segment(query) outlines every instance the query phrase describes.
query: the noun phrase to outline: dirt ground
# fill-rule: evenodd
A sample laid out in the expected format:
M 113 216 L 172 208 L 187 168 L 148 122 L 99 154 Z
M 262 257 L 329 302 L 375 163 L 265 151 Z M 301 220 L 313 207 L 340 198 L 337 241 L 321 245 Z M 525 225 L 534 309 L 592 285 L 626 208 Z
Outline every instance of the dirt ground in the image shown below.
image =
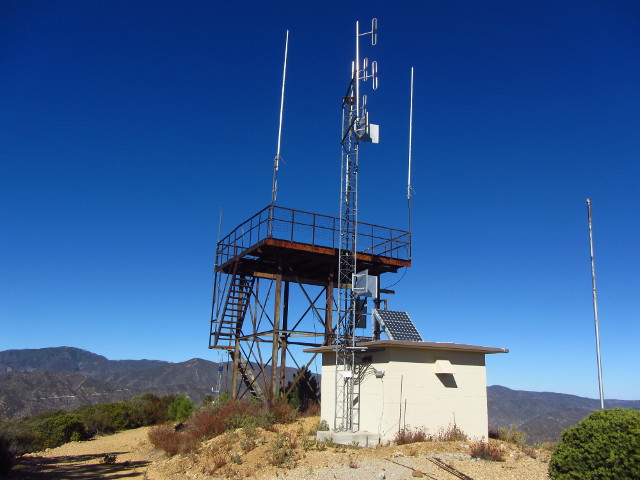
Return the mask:
M 277 427 L 275 431 L 256 430 L 248 436 L 241 430 L 234 433 L 227 433 L 202 444 L 195 453 L 170 457 L 150 444 L 147 433 L 149 426 L 83 442 L 72 442 L 57 448 L 23 456 L 6 478 L 11 479 L 141 479 L 155 480 L 208 479 L 304 480 L 308 479 L 333 480 L 384 480 L 420 478 L 442 480 L 462 479 L 467 480 L 547 480 L 548 456 L 545 452 L 529 452 L 535 459 L 511 445 L 503 445 L 506 461 L 500 462 L 472 459 L 469 454 L 469 442 L 431 442 L 373 448 L 363 448 L 316 444 L 309 432 L 319 419 L 314 417 L 300 420 L 294 424 Z

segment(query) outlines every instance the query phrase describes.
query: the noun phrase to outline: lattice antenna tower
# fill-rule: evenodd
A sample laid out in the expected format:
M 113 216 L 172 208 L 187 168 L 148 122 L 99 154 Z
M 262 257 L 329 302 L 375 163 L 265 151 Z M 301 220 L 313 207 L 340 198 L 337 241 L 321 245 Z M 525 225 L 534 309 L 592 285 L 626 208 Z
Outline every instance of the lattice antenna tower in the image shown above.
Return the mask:
M 378 142 L 378 126 L 369 123 L 368 114 L 366 107 L 366 95 L 361 96 L 360 81 L 372 80 L 373 91 L 378 88 L 377 62 L 369 63 L 367 58 L 360 60 L 360 37 L 370 36 L 372 46 L 377 44 L 377 19 L 373 19 L 370 32 L 360 33 L 359 22 L 356 22 L 355 49 L 355 59 L 352 63 L 351 81 L 342 102 L 341 181 L 340 208 L 340 241 L 338 283 L 339 289 L 338 318 L 336 346 L 335 406 L 334 431 L 358 431 L 358 413 L 355 404 L 356 369 L 355 360 L 356 302 L 355 285 L 356 281 L 358 201 L 358 166 L 359 144 L 363 142 Z

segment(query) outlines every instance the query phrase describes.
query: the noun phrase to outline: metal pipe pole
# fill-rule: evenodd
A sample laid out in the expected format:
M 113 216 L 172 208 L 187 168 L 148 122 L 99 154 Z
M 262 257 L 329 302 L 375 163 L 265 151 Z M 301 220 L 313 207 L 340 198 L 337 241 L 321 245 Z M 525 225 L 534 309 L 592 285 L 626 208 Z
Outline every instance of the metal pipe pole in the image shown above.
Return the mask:
M 409 132 L 408 170 L 407 196 L 408 204 L 408 228 L 410 245 L 409 243 L 409 257 L 411 260 L 411 245 L 412 223 L 412 189 L 411 184 L 412 162 L 412 142 L 413 120 L 413 111 L 414 89 L 414 69 L 412 66 L 411 71 L 410 100 Z
M 597 359 L 598 375 L 600 402 L 600 408 L 604 411 L 604 399 L 602 373 L 600 344 L 599 325 L 597 299 L 596 287 L 595 266 L 593 240 L 592 225 L 591 202 L 591 198 L 586 199 L 588 210 L 588 224 L 589 228 L 590 250 L 592 284 L 592 286 L 594 317 L 596 345 Z
M 277 197 L 277 173 L 279 169 L 279 165 L 281 148 L 281 141 L 283 117 L 284 100 L 287 64 L 288 50 L 289 30 L 287 30 L 286 35 L 284 59 L 283 74 L 282 83 L 281 98 L 279 120 L 279 124 L 277 144 L 277 152 L 274 159 L 271 206 L 273 207 Z

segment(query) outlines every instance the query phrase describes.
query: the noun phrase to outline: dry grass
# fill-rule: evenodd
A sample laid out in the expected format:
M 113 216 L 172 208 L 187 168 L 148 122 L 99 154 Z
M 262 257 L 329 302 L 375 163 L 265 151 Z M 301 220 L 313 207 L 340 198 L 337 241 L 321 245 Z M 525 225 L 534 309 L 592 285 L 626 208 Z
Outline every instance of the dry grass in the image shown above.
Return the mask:
M 505 461 L 505 457 L 503 448 L 499 444 L 492 442 L 475 442 L 470 445 L 470 453 L 471 457 L 476 458 L 493 461 L 501 462 Z
M 431 435 L 428 434 L 425 428 L 415 428 L 405 427 L 397 432 L 394 438 L 394 442 L 398 445 L 403 445 L 413 443 L 430 441 L 433 439 Z
M 456 425 L 450 425 L 445 428 L 441 428 L 436 435 L 433 440 L 436 441 L 446 442 L 451 441 L 468 441 L 468 436 Z
M 210 474 L 214 474 L 218 470 L 227 464 L 229 459 L 228 455 L 219 451 L 215 449 L 211 449 L 211 450 L 202 455 L 200 460 L 203 473 Z
M 394 438 L 394 442 L 398 445 L 403 445 L 413 443 L 434 441 L 439 442 L 468 441 L 468 437 L 464 432 L 455 425 L 450 425 L 447 427 L 442 428 L 434 435 L 432 435 L 427 432 L 426 428 L 416 428 L 406 427 L 398 431 Z
M 298 411 L 285 401 L 278 401 L 269 407 L 265 404 L 243 400 L 230 399 L 221 403 L 212 405 L 199 411 L 190 419 L 184 422 L 184 426 L 179 432 L 167 425 L 155 427 L 149 431 L 149 439 L 154 446 L 163 450 L 170 455 L 192 452 L 196 449 L 199 443 L 236 429 L 241 428 L 250 430 L 259 427 L 276 431 L 275 423 L 290 423 L 296 420 Z M 244 442 L 243 448 L 246 452 L 255 448 L 255 443 L 249 439 Z M 238 438 L 234 438 L 229 444 L 235 442 Z

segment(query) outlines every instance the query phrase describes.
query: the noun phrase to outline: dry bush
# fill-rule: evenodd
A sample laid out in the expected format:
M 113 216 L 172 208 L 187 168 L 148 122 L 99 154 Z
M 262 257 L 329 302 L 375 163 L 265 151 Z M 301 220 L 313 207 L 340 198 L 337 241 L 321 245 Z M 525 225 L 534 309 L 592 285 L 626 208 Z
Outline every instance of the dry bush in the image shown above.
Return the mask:
M 456 425 L 449 425 L 448 427 L 440 429 L 435 437 L 434 441 L 440 441 L 444 442 L 449 441 L 468 441 L 468 436 Z
M 224 418 L 211 411 L 204 410 L 197 413 L 187 424 L 187 432 L 195 438 L 201 440 L 218 436 L 224 432 Z
M 257 444 L 255 440 L 252 438 L 245 437 L 240 441 L 240 445 L 242 449 L 246 454 L 256 448 Z
M 178 432 L 168 425 L 153 426 L 149 431 L 148 436 L 150 441 L 154 446 L 163 450 L 168 454 L 172 456 L 181 453 L 185 453 L 193 451 L 196 447 L 198 443 L 197 439 L 187 433 Z
M 428 434 L 425 428 L 417 428 L 404 427 L 395 434 L 394 441 L 397 445 L 401 445 L 413 443 L 431 441 L 433 440 L 432 436 Z
M 224 466 L 228 463 L 228 457 L 226 454 L 219 452 L 215 450 L 211 450 L 208 454 L 204 455 L 201 460 L 202 468 L 203 473 L 212 474 Z
M 277 428 L 276 424 L 268 424 L 262 427 L 262 428 L 267 431 L 274 433 L 279 433 L 278 426 Z
M 216 405 L 212 410 L 224 418 L 236 415 L 246 414 L 258 417 L 264 415 L 267 410 L 265 404 L 258 402 L 241 399 L 231 399 Z
M 309 404 L 306 411 L 304 411 L 301 415 L 305 417 L 311 417 L 320 416 L 321 411 L 320 404 L 321 403 L 309 403 Z
M 483 459 L 493 461 L 497 461 L 501 462 L 505 460 L 504 452 L 501 446 L 492 442 L 475 442 L 470 445 L 470 453 L 471 457 Z
M 292 449 L 296 449 L 298 446 L 299 439 L 298 435 L 290 433 L 291 434 L 285 434 L 285 441 L 288 448 Z
M 290 404 L 283 400 L 278 400 L 272 404 L 270 410 L 274 417 L 275 423 L 283 424 L 288 423 L 292 423 L 297 419 L 298 413 L 297 409 Z

